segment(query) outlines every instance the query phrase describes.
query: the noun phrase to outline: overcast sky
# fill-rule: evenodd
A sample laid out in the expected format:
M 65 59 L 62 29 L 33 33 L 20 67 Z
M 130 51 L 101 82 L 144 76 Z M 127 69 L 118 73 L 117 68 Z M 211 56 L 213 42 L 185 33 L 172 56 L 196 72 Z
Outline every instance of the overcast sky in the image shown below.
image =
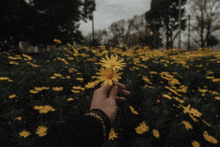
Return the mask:
M 108 29 L 112 23 L 117 22 L 122 19 L 126 20 L 131 19 L 136 15 L 140 16 L 150 10 L 150 5 L 152 0 L 95 0 L 96 5 L 96 9 L 93 13 L 94 17 L 94 30 L 96 31 L 105 29 L 108 31 L 110 30 Z M 79 29 L 82 33 L 83 36 L 87 36 L 90 33 L 92 33 L 92 23 L 93 22 L 88 19 L 87 18 L 87 23 L 81 20 Z M 185 6 L 186 13 L 185 16 L 189 15 L 188 14 L 192 15 L 190 11 L 189 10 L 189 6 L 191 5 L 186 5 L 193 1 L 187 1 L 187 3 Z M 186 31 L 181 31 L 182 40 L 186 40 L 188 35 L 187 28 Z M 191 17 L 190 23 L 192 25 L 195 18 Z M 179 41 L 178 40 L 177 38 L 174 42 L 176 45 L 175 41 Z M 220 5 L 220 2 L 215 4 Z M 213 10 L 217 7 L 212 7 Z M 203 2 L 203 0 L 200 1 Z M 219 10 L 220 6 L 218 8 Z M 29 0 L 24 0 L 27 1 Z M 192 30 L 191 33 L 192 35 Z
M 95 31 L 98 30 L 108 29 L 111 24 L 111 23 L 116 22 L 122 19 L 123 19 L 126 21 L 136 15 L 140 15 L 144 13 L 150 9 L 150 6 L 151 0 L 95 0 L 96 4 L 96 9 L 93 14 L 94 16 L 94 29 Z M 80 25 L 79 29 L 82 33 L 83 36 L 85 36 L 89 33 L 92 33 L 92 21 L 91 21 L 88 19 L 86 24 L 84 21 L 80 21 Z

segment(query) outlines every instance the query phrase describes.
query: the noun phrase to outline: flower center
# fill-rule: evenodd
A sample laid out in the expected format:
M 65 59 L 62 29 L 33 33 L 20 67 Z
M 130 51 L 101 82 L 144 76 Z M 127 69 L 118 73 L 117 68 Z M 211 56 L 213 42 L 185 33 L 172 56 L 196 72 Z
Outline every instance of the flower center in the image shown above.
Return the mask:
M 117 65 L 114 63 L 110 63 L 110 66 L 115 67 Z
M 107 76 L 107 79 L 110 79 L 114 76 L 112 75 L 114 74 L 111 73 L 107 74 L 106 78 Z

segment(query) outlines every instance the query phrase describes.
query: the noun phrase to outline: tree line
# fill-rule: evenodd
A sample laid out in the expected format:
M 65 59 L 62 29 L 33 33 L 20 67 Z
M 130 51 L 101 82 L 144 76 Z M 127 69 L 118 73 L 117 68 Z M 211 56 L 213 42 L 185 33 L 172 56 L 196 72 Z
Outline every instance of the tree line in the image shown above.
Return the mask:
M 133 18 L 126 21 L 123 19 L 113 23 L 109 26 L 108 30 L 106 29 L 95 31 L 95 42 L 96 46 L 100 45 L 111 46 L 115 47 L 121 43 L 121 42 L 127 44 L 129 48 L 136 45 L 147 46 L 151 48 L 157 49 L 162 46 L 166 45 L 166 49 L 173 48 L 173 43 L 177 38 L 179 34 L 179 0 L 171 0 L 167 1 L 159 0 L 151 1 L 151 6 L 150 10 L 140 16 L 136 15 Z M 219 39 L 213 34 L 219 32 L 220 28 L 220 2 L 217 0 L 192 0 L 188 1 L 189 9 L 188 7 L 188 12 L 195 21 L 193 25 L 189 25 L 186 23 L 192 20 L 187 18 L 186 13 L 184 8 L 182 8 L 181 13 L 181 30 L 186 30 L 187 26 L 190 32 L 189 37 L 191 44 L 192 48 L 197 46 L 202 47 L 212 47 L 219 44 Z M 86 45 L 91 46 L 93 42 L 92 37 L 92 32 L 86 36 Z M 187 3 L 187 1 L 182 0 L 182 7 Z M 190 43 L 187 41 L 182 43 L 186 46 Z M 162 42 L 162 38 L 166 38 L 164 45 Z M 134 33 L 130 33 L 133 31 Z
M 126 21 L 123 19 L 117 22 L 112 23 L 109 27 L 109 31 L 105 30 L 107 29 L 95 31 L 95 41 L 92 40 L 92 34 L 83 37 L 82 34 L 78 29 L 80 25 L 79 21 L 82 20 L 87 22 L 87 19 L 92 20 L 93 15 L 92 14 L 96 8 L 95 0 L 48 0 L 29 0 L 29 2 L 25 2 L 24 0 L 0 0 L 0 7 L 2 11 L 0 19 L 1 31 L 0 37 L 1 47 L 1 51 L 10 49 L 11 45 L 15 45 L 15 50 L 18 51 L 18 45 L 19 41 L 27 42 L 33 45 L 43 45 L 54 44 L 53 39 L 58 38 L 62 40 L 62 44 L 66 44 L 68 42 L 76 42 L 76 44 L 90 46 L 97 46 L 104 45 L 114 47 L 122 43 L 127 44 L 129 48 L 137 45 L 144 46 L 148 46 L 151 48 L 158 48 L 164 45 L 162 41 L 164 33 L 166 40 L 165 44 L 167 49 L 172 48 L 174 40 L 177 39 L 179 26 L 179 9 L 181 9 L 181 30 L 185 30 L 187 26 L 187 18 L 184 17 L 185 11 L 184 7 L 179 7 L 179 0 L 152 0 L 150 10 L 139 16 L 135 15 L 133 18 Z M 196 27 L 191 28 L 191 31 L 197 32 L 198 36 L 194 40 L 200 47 L 204 47 L 217 44 L 220 42 L 212 33 L 218 31 L 220 27 L 215 21 L 218 15 L 219 17 L 219 9 L 220 5 L 218 0 L 203 0 L 204 4 L 199 0 L 191 0 L 191 9 L 192 13 L 197 20 Z M 186 4 L 187 0 L 182 0 L 182 6 Z M 212 11 L 208 11 L 208 9 L 212 9 Z

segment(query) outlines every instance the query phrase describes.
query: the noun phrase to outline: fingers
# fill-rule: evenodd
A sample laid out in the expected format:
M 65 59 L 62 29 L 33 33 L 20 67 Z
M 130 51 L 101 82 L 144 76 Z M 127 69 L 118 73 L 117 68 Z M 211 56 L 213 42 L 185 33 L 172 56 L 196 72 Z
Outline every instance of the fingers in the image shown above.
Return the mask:
M 113 85 L 118 86 L 118 90 L 120 90 L 117 92 L 122 92 L 123 94 L 127 96 L 130 95 L 130 92 L 124 89 L 126 89 L 126 86 L 123 84 L 116 82 L 113 83 L 115 84 Z
M 126 86 L 123 84 L 116 82 L 113 83 L 115 84 L 113 85 L 118 86 L 119 89 L 126 89 Z
M 126 90 L 123 90 L 119 89 L 118 94 L 120 91 L 123 95 L 128 96 L 130 95 L 130 92 Z M 109 92 L 108 96 L 108 98 L 110 94 Z M 120 93 L 119 95 L 121 96 Z
M 122 103 L 120 102 L 125 102 L 127 100 L 123 97 L 117 97 L 116 101 Z
M 130 92 L 126 90 L 120 90 L 118 91 L 122 93 L 122 94 L 126 96 L 130 95 Z

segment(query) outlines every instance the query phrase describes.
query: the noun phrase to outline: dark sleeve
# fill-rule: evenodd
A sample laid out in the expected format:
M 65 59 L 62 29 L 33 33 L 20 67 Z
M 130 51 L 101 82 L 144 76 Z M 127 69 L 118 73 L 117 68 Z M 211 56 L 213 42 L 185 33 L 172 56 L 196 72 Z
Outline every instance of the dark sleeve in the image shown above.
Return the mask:
M 48 134 L 42 137 L 37 136 L 37 142 L 33 146 L 37 145 L 39 147 L 94 147 L 101 147 L 104 143 L 104 136 L 103 127 L 99 119 L 89 115 L 84 115 L 79 119 L 72 121 L 68 121 L 68 122 L 64 124 L 60 124 L 56 125 L 50 129 L 48 127 L 47 133 Z M 105 132 L 108 133 L 110 132 Z

